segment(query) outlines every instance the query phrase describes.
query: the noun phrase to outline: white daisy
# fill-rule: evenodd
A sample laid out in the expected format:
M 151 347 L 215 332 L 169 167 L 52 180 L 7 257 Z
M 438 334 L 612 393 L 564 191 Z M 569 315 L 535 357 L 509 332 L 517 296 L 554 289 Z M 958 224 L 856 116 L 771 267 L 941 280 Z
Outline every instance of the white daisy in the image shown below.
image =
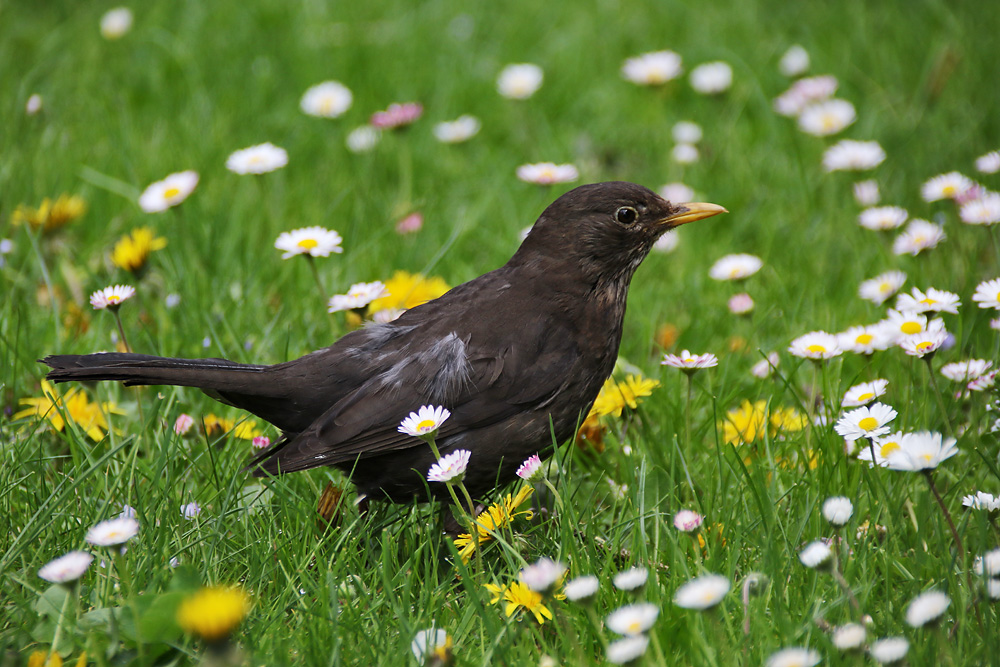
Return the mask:
M 460 449 L 451 452 L 443 456 L 429 468 L 427 476 L 428 481 L 443 483 L 447 482 L 460 481 L 466 471 L 471 455 L 471 451 Z
M 377 324 L 383 324 L 391 322 L 399 318 L 404 311 L 404 309 L 394 308 L 387 308 L 378 311 L 372 315 L 372 320 Z
M 77 581 L 86 571 L 93 560 L 93 554 L 77 550 L 68 553 L 47 563 L 38 572 L 39 577 L 51 583 L 58 584 L 67 584 Z
M 991 225 L 1000 222 L 1000 193 L 986 192 L 979 197 L 966 203 L 961 206 L 959 214 L 962 221 L 968 224 L 977 225 Z
M 347 293 L 335 295 L 329 300 L 328 309 L 330 313 L 365 307 L 373 301 L 391 295 L 384 284 L 380 281 L 374 281 L 369 283 L 358 283 L 351 285 Z
M 544 77 L 542 68 L 535 64 L 525 63 L 523 64 L 514 64 L 506 66 L 500 73 L 497 80 L 497 90 L 501 96 L 511 99 L 528 99 L 541 87 Z
M 943 330 L 930 330 L 921 333 L 905 336 L 897 342 L 899 346 L 907 355 L 918 357 L 923 357 L 935 353 L 947 340 L 948 333 Z
M 690 121 L 679 121 L 672 126 L 672 136 L 675 142 L 680 143 L 696 144 L 702 139 L 703 135 L 702 129 L 697 123 Z M 670 201 L 689 201 L 691 198 L 682 198 L 680 199 L 673 199 Z
M 781 58 L 778 66 L 780 73 L 787 77 L 797 77 L 809 70 L 810 63 L 810 58 L 808 52 L 800 45 L 795 44 L 788 48 Z
M 945 438 L 939 433 L 925 431 L 904 434 L 899 443 L 899 448 L 890 452 L 887 456 L 888 465 L 889 469 L 904 471 L 918 471 L 934 469 L 943 461 L 957 454 L 956 440 L 952 438 Z
M 545 593 L 551 590 L 567 571 L 566 564 L 544 557 L 534 563 L 523 568 L 519 574 L 519 580 L 534 592 Z
M 353 96 L 350 90 L 340 82 L 331 80 L 317 84 L 307 89 L 300 100 L 300 109 L 308 115 L 326 118 L 335 118 L 340 116 L 350 108 L 353 102 Z
M 281 233 L 274 243 L 275 248 L 283 251 L 282 259 L 288 259 L 298 255 L 307 255 L 313 257 L 327 257 L 332 253 L 342 253 L 343 249 L 341 245 L 343 239 L 336 231 L 316 226 Z
M 288 162 L 288 156 L 286 150 L 268 142 L 236 151 L 227 158 L 226 168 L 237 174 L 261 174 L 271 172 L 286 166 Z
M 978 304 L 980 308 L 987 308 L 1000 309 L 1000 277 L 982 282 L 978 284 L 972 299 Z
M 898 228 L 906 222 L 909 213 L 903 208 L 895 206 L 881 206 L 879 207 L 873 207 L 863 210 L 859 215 L 858 220 L 860 225 L 864 228 L 877 231 L 881 231 Z
M 110 41 L 116 40 L 121 38 L 131 30 L 133 23 L 133 15 L 130 9 L 126 7 L 118 7 L 108 11 L 101 17 L 100 24 L 100 30 L 102 37 Z
M 834 554 L 828 544 L 820 540 L 816 540 L 807 545 L 799 554 L 799 559 L 801 563 L 807 567 L 815 569 L 823 569 L 831 560 Z
M 679 355 L 669 354 L 665 354 L 660 364 L 680 369 L 688 372 L 692 372 L 701 369 L 714 367 L 718 365 L 718 359 L 714 354 L 708 353 L 699 355 L 693 354 L 685 349 Z
M 970 391 L 980 392 L 994 387 L 1000 370 L 994 370 L 984 374 L 968 383 L 966 388 Z M 1000 424 L 1000 420 L 998 420 L 996 424 Z
M 890 308 L 887 313 L 886 319 L 882 321 L 886 331 L 897 341 L 906 336 L 913 335 L 924 332 L 930 329 L 927 316 L 913 311 L 898 311 Z M 942 320 L 936 320 L 940 325 L 933 325 L 939 329 L 944 329 Z
M 848 497 L 839 496 L 835 496 L 827 499 L 823 504 L 822 509 L 822 513 L 829 523 L 836 527 L 844 526 L 850 519 L 853 514 L 853 505 Z
M 903 637 L 890 637 L 877 640 L 872 643 L 869 649 L 869 653 L 874 660 L 881 664 L 892 664 L 902 661 L 905 657 L 909 648 L 909 643 L 907 639 Z
M 671 157 L 676 164 L 687 165 L 697 162 L 700 158 L 700 153 L 696 145 L 685 143 L 678 143 L 673 148 L 671 152 Z
M 463 115 L 452 121 L 441 122 L 435 125 L 432 131 L 436 139 L 443 143 L 459 143 L 467 141 L 476 135 L 481 130 L 481 123 L 477 117 L 470 115 Z
M 862 647 L 866 638 L 866 631 L 863 625 L 856 623 L 848 623 L 834 629 L 832 636 L 832 642 L 836 648 L 842 651 L 850 651 L 858 649 Z
M 813 331 L 795 339 L 789 344 L 788 352 L 797 357 L 818 360 L 830 359 L 843 353 L 836 336 L 823 331 Z
M 424 405 L 415 412 L 411 412 L 408 417 L 403 420 L 398 428 L 398 431 L 419 438 L 432 437 L 451 414 L 446 408 L 439 406 Z
M 976 169 L 982 173 L 992 174 L 1000 172 L 1000 151 L 991 151 L 977 158 L 975 162 Z
M 844 139 L 831 147 L 823 154 L 822 163 L 826 172 L 841 171 L 860 171 L 872 169 L 880 164 L 885 160 L 886 154 L 880 145 L 874 141 L 864 142 Z
M 671 202 L 688 202 L 694 200 L 695 196 L 695 191 L 691 188 L 684 184 L 679 182 L 675 182 L 662 185 L 657 192 L 662 197 Z
M 922 627 L 940 618 L 950 605 L 950 599 L 945 593 L 935 590 L 929 590 L 915 597 L 909 604 L 906 611 L 906 623 L 915 628 Z
M 563 164 L 559 165 L 549 162 L 526 164 L 517 167 L 516 174 L 519 179 L 525 182 L 541 185 L 549 185 L 576 181 L 579 177 L 579 172 L 573 164 Z
M 727 302 L 727 307 L 732 314 L 739 315 L 744 315 L 753 311 L 755 304 L 751 296 L 747 293 L 739 293 L 730 297 Z
M 731 87 L 733 76 L 732 68 L 727 62 L 717 61 L 702 64 L 694 68 L 689 75 L 690 82 L 693 89 L 701 94 L 710 95 L 722 93 Z
M 608 644 L 606 656 L 608 661 L 613 664 L 629 664 L 639 659 L 647 651 L 650 639 L 645 635 L 638 635 L 621 639 Z
M 95 310 L 108 309 L 114 310 L 120 306 L 122 302 L 132 297 L 135 293 L 135 289 L 127 285 L 115 285 L 98 290 L 91 295 L 89 301 L 92 306 Z
M 941 312 L 953 314 L 957 314 L 961 303 L 958 295 L 947 291 L 928 288 L 926 293 L 917 288 L 913 288 L 910 294 L 900 294 L 897 298 L 895 309 L 901 312 L 914 312 L 918 313 L 931 312 Z
M 893 252 L 897 255 L 907 254 L 915 256 L 921 252 L 935 247 L 947 237 L 941 226 L 922 219 L 913 219 L 901 233 L 893 241 Z
M 881 305 L 898 291 L 905 282 L 907 278 L 906 274 L 900 271 L 890 271 L 864 281 L 860 284 L 858 293 L 861 298 L 871 301 L 877 305 Z
M 148 213 L 161 212 L 181 203 L 192 193 L 199 181 L 199 174 L 195 171 L 190 170 L 171 174 L 162 180 L 153 183 L 147 187 L 139 197 L 138 204 L 143 211 Z
M 1000 599 L 1000 578 L 996 579 L 988 579 L 986 583 L 986 588 L 987 594 L 991 599 L 996 600 Z
M 890 406 L 878 402 L 868 406 L 862 406 L 846 413 L 838 420 L 834 427 L 835 431 L 847 440 L 853 441 L 863 438 L 873 439 L 889 433 L 890 429 L 888 425 L 897 415 L 897 411 Z
M 42 110 L 43 104 L 43 99 L 40 94 L 36 93 L 30 95 L 25 105 L 25 113 L 30 116 L 33 116 L 37 114 Z
M 682 71 L 681 57 L 675 52 L 668 50 L 647 53 L 627 59 L 624 63 L 622 69 L 622 76 L 627 80 L 638 85 L 654 86 L 663 84 L 678 77 Z
M 349 133 L 345 140 L 346 145 L 349 150 L 354 153 L 364 153 L 373 149 L 377 144 L 381 138 L 381 134 L 379 130 L 369 125 L 365 125 L 356 128 Z
M 96 546 L 116 546 L 126 542 L 137 535 L 139 528 L 138 522 L 133 517 L 120 517 L 101 522 L 89 529 L 85 537 L 86 542 Z
M 973 569 L 975 573 L 982 576 L 995 577 L 1000 575 L 1000 547 L 985 553 L 981 557 L 977 557 L 974 562 Z
M 710 269 L 709 274 L 712 279 L 720 281 L 731 280 L 743 280 L 753 275 L 763 267 L 763 261 L 757 256 L 742 253 L 727 255 L 716 261 Z
M 698 529 L 703 523 L 704 517 L 695 511 L 687 509 L 683 509 L 674 514 L 673 524 L 675 528 L 681 532 L 689 533 Z
M 448 634 L 445 630 L 433 627 L 419 631 L 415 635 L 411 643 L 411 650 L 419 665 L 432 664 L 449 664 L 450 660 L 439 660 L 435 662 L 437 658 L 450 652 L 452 641 Z
M 782 116 L 796 117 L 809 105 L 829 98 L 836 92 L 838 85 L 837 79 L 830 75 L 823 75 L 800 79 L 791 85 L 787 90 L 774 100 L 774 110 Z
M 731 583 L 727 577 L 721 575 L 708 573 L 690 580 L 678 588 L 674 596 L 674 603 L 682 608 L 700 610 L 708 609 L 720 603 L 730 589 Z
M 568 581 L 564 587 L 563 592 L 568 600 L 581 602 L 589 599 L 597 593 L 600 585 L 599 579 L 595 576 L 591 575 L 584 575 Z
M 972 180 L 958 172 L 955 171 L 933 177 L 924 183 L 921 188 L 921 197 L 928 202 L 932 202 L 944 199 L 955 199 L 961 196 L 975 184 Z
M 991 512 L 1000 510 L 1000 496 L 979 491 L 974 494 L 964 496 L 962 500 L 963 506 L 973 509 Z
M 795 647 L 780 650 L 770 655 L 765 663 L 767 667 L 813 667 L 819 664 L 822 658 L 819 652 L 811 649 Z
M 610 614 L 606 620 L 606 626 L 615 633 L 622 635 L 636 636 L 650 629 L 657 618 L 659 613 L 659 607 L 651 603 L 636 603 L 622 606 Z
M 902 431 L 898 431 L 875 439 L 874 445 L 863 445 L 859 448 L 857 456 L 858 460 L 869 462 L 870 467 L 888 467 L 888 457 L 900 448 L 900 443 L 904 435 Z M 874 459 L 871 457 L 874 450 Z
M 856 407 L 866 405 L 887 392 L 888 381 L 884 379 L 877 379 L 872 381 L 859 384 L 852 387 L 845 392 L 842 402 L 842 407 Z
M 779 364 L 780 358 L 775 352 L 771 352 L 763 359 L 755 364 L 751 369 L 751 374 L 758 378 L 763 379 L 768 377 L 772 374 Z
M 837 335 L 839 345 L 845 351 L 866 355 L 872 355 L 875 351 L 888 349 L 893 343 L 893 338 L 887 334 L 885 328 L 877 323 L 872 325 L 855 326 Z
M 869 207 L 877 205 L 880 200 L 880 195 L 878 183 L 874 180 L 870 180 L 858 181 L 853 184 L 852 189 L 855 200 L 859 205 Z
M 840 132 L 856 120 L 856 112 L 854 106 L 849 101 L 838 99 L 831 99 L 811 104 L 802 111 L 798 118 L 799 130 L 817 136 L 829 136 Z
M 615 575 L 613 579 L 613 585 L 620 590 L 629 591 L 640 588 L 645 585 L 648 578 L 648 570 L 645 568 L 635 567 L 620 572 Z
M 535 481 L 541 477 L 542 462 L 538 454 L 534 454 L 524 461 L 519 467 L 516 472 L 517 476 L 529 482 Z

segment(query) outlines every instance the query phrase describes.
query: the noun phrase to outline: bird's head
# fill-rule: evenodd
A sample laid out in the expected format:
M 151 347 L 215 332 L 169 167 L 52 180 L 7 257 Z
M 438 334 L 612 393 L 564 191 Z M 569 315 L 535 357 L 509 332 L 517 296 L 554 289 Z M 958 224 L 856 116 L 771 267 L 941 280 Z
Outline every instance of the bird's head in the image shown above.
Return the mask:
M 539 217 L 512 261 L 567 264 L 582 271 L 584 279 L 595 282 L 623 282 L 626 286 L 640 263 L 647 255 L 658 238 L 677 226 L 726 212 L 725 208 L 714 204 L 700 203 L 672 203 L 643 186 L 627 182 L 604 182 L 577 187 L 557 199 Z

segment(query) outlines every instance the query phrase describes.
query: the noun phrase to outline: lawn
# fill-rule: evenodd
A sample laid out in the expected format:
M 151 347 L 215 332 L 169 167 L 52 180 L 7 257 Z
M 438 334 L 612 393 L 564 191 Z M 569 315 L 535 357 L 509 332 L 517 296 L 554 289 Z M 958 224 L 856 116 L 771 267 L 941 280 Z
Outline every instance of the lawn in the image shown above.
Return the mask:
M 410 643 L 425 629 L 446 643 L 426 664 L 601 664 L 786 665 L 890 663 L 903 637 L 909 664 L 989 665 L 1000 651 L 1000 403 L 995 372 L 1000 356 L 1000 268 L 1000 135 L 1000 89 L 996 84 L 997 15 L 965 3 L 652 2 L 545 3 L 192 1 L 136 3 L 128 29 L 100 25 L 111 4 L 57 0 L 0 7 L 0 61 L 5 85 L 0 158 L 0 513 L 10 526 L 0 537 L 0 641 L 5 663 L 41 665 L 53 653 L 74 664 L 417 664 Z M 244 470 L 262 438 L 278 439 L 278 430 L 189 388 L 42 384 L 46 354 L 123 349 L 150 354 L 276 364 L 321 348 L 385 309 L 407 307 L 504 264 L 544 207 L 577 184 L 622 179 L 724 206 L 730 212 L 671 231 L 676 247 L 653 250 L 633 278 L 618 368 L 577 442 L 561 443 L 533 483 L 519 481 L 478 500 L 493 504 L 520 495 L 470 556 L 442 530 L 442 503 L 355 507 L 348 477 L 328 468 L 261 480 Z M 315 226 L 337 231 L 342 252 L 284 259 L 274 244 L 282 233 Z M 648 86 L 622 76 L 627 59 L 666 49 L 681 57 L 678 75 Z M 235 151 L 267 142 L 283 149 L 287 163 L 259 175 L 226 168 Z M 336 80 L 351 92 L 350 105 L 320 118 L 299 108 L 307 88 Z M 505 66 L 531 62 L 545 73 L 538 89 L 521 100 L 500 94 L 498 79 Z M 859 169 L 830 169 L 831 149 L 843 140 L 876 142 L 885 157 Z M 329 298 L 376 279 L 389 285 L 391 297 L 354 311 L 326 312 Z M 60 585 L 38 575 L 45 564 L 75 549 L 95 556 L 78 581 Z M 124 515 L 139 525 L 126 548 L 95 545 L 91 528 Z M 422 114 L 407 126 L 371 132 L 372 114 L 407 101 L 421 104 Z M 545 162 L 574 165 L 576 178 L 548 185 L 521 180 L 519 166 Z M 542 594 L 517 583 L 543 557 L 562 563 L 566 573 Z M 198 180 L 160 197 L 160 212 L 139 204 L 150 185 L 187 170 Z M 733 81 L 715 94 L 696 91 L 699 64 L 726 62 Z M 866 332 L 880 349 L 857 352 L 844 339 L 799 337 L 886 322 Z M 462 142 L 441 142 L 435 126 L 467 114 L 478 119 L 479 131 Z M 92 308 L 91 295 L 115 284 L 136 289 L 118 308 Z M 872 414 L 842 402 L 851 387 L 881 379 L 888 384 L 865 399 Z M 859 296 L 862 282 L 891 272 L 907 277 L 872 299 Z M 664 355 L 714 355 L 718 364 L 695 370 L 663 365 Z M 316 511 L 328 483 L 345 495 L 329 521 Z M 810 62 L 796 72 L 782 72 L 791 46 L 803 46 Z M 760 258 L 760 268 L 715 267 L 734 253 Z M 574 579 L 594 575 L 600 585 L 593 597 L 577 598 Z M 145 227 L 150 252 L 120 243 Z M 631 589 L 614 575 L 635 568 L 645 583 Z M 194 593 L 205 586 L 233 594 L 199 603 Z M 930 179 L 952 171 L 964 175 L 943 186 Z M 681 120 L 696 123 L 701 137 L 685 137 Z

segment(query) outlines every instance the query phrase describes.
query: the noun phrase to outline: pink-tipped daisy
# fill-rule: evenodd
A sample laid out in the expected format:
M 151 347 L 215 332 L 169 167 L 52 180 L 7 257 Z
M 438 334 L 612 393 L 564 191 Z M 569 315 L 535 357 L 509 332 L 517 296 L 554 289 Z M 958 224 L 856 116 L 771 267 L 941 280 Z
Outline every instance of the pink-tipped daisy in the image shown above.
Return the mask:
M 132 297 L 135 293 L 135 289 L 127 285 L 116 285 L 101 289 L 93 293 L 90 297 L 90 303 L 95 310 L 109 309 L 113 310 L 118 308 L 124 301 Z
M 683 350 L 680 355 L 666 354 L 660 364 L 678 368 L 690 373 L 702 369 L 718 366 L 718 359 L 714 354 L 708 353 L 697 355 L 693 354 L 687 350 Z
M 698 513 L 692 510 L 687 509 L 683 509 L 674 514 L 673 525 L 677 530 L 688 533 L 696 530 L 702 525 L 704 518 Z
M 451 452 L 443 456 L 435 463 L 430 468 L 427 475 L 428 481 L 444 483 L 460 481 L 464 475 L 467 468 L 471 455 L 471 451 L 460 449 Z
M 405 103 L 391 103 L 386 110 L 375 112 L 370 119 L 370 125 L 378 130 L 395 129 L 407 126 L 413 123 L 421 117 L 423 113 L 423 106 L 415 102 L 409 102 Z
M 516 472 L 517 476 L 529 482 L 535 481 L 541 477 L 541 471 L 542 463 L 538 454 L 534 454 L 524 461 L 519 467 Z
M 415 412 L 411 412 L 401 423 L 398 428 L 399 432 L 416 437 L 424 438 L 433 436 L 451 415 L 450 411 L 440 406 L 424 405 Z

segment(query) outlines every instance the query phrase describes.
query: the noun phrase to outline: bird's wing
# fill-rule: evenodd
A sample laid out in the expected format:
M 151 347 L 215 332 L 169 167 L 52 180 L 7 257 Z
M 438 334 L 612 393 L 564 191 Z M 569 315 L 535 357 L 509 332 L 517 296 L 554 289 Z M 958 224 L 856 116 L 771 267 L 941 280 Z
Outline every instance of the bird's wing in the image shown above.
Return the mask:
M 468 430 L 481 428 L 501 421 L 527 409 L 542 408 L 556 397 L 567 381 L 567 371 L 579 355 L 571 336 L 559 326 L 539 318 L 519 326 L 509 336 L 492 336 L 481 344 L 470 334 L 447 333 L 417 349 L 401 336 L 395 361 L 337 402 L 310 426 L 267 454 L 272 456 L 261 463 L 264 470 L 286 472 L 346 462 L 421 445 L 416 438 L 398 431 L 399 422 L 422 405 L 442 405 L 453 413 L 438 433 L 439 441 Z

